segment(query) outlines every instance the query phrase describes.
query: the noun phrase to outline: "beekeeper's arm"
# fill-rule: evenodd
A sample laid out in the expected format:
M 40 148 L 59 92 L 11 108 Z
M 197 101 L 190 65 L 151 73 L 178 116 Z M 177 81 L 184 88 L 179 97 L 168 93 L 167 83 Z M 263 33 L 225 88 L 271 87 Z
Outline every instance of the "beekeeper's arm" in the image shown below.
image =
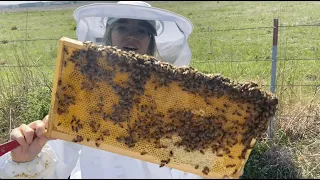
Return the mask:
M 23 163 L 19 163 L 12 161 L 11 157 L 10 152 L 1 157 L 0 158 L 0 179 L 25 178 L 39 179 L 43 178 L 45 179 L 50 178 L 67 179 L 71 173 L 75 166 L 79 157 L 79 153 L 82 146 L 80 145 L 60 140 L 53 140 L 48 142 L 44 147 L 39 155 L 32 161 Z

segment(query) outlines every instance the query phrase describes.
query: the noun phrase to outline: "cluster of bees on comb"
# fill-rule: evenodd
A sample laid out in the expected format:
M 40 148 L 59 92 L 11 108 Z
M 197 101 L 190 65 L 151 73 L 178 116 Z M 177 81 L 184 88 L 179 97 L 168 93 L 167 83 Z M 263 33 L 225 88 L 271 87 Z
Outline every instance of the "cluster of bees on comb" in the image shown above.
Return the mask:
M 153 144 L 156 149 L 167 149 L 168 158 L 160 160 L 160 168 L 170 163 L 175 154 L 174 150 L 160 142 L 164 139 L 171 139 L 175 137 L 180 137 L 172 145 L 173 147 L 182 148 L 187 152 L 193 152 L 197 151 L 204 155 L 209 150 L 218 157 L 226 156 L 231 159 L 244 159 L 248 149 L 252 148 L 251 139 L 259 139 L 266 130 L 269 119 L 274 116 L 278 102 L 277 98 L 260 90 L 257 84 L 250 82 L 242 84 L 236 83 L 227 78 L 217 75 L 204 74 L 191 67 L 176 67 L 168 63 L 157 60 L 155 57 L 122 51 L 114 47 L 97 45 L 89 42 L 84 42 L 85 49 L 77 49 L 62 63 L 65 68 L 70 62 L 76 71 L 87 80 L 79 84 L 81 91 L 89 92 L 96 88 L 101 88 L 101 83 L 109 86 L 118 97 L 118 102 L 108 107 L 111 111 L 105 112 L 106 101 L 103 95 L 99 97 L 93 110 L 90 110 L 89 115 L 98 115 L 104 122 L 110 122 L 125 130 L 126 134 L 115 137 L 117 142 L 124 144 L 129 148 L 134 148 L 138 142 L 145 141 Z M 195 107 L 197 104 L 181 104 L 182 108 L 176 106 L 159 104 L 159 100 L 155 100 L 154 95 L 145 92 L 158 93 L 162 88 L 162 92 L 171 92 L 173 86 L 192 97 L 201 98 L 210 113 L 205 110 L 196 111 L 190 107 Z M 77 94 L 72 85 L 66 83 L 60 78 L 58 82 L 58 89 L 56 94 L 58 115 L 69 114 L 69 108 L 77 103 Z M 111 131 L 100 126 L 99 121 L 91 121 L 86 124 L 84 119 L 80 120 L 73 114 L 70 126 L 72 131 L 77 133 L 87 125 L 96 136 L 95 142 L 96 148 L 112 135 Z M 236 158 L 231 152 L 231 148 L 238 144 L 244 144 L 242 151 Z M 120 84 L 115 82 L 115 76 L 120 73 L 128 74 L 127 79 Z M 72 142 L 90 141 L 90 138 L 76 134 Z M 206 175 L 211 171 L 211 167 L 203 166 L 201 172 Z M 227 164 L 225 168 L 235 168 L 236 164 Z M 144 156 L 151 153 L 141 150 L 140 155 Z M 142 99 L 148 99 L 150 103 L 145 103 Z M 101 63 L 98 59 L 103 59 L 106 61 Z M 193 167 L 199 169 L 199 163 Z M 65 49 L 65 53 L 69 55 L 69 51 Z M 147 87 L 147 83 L 153 85 Z M 59 122 L 58 127 L 63 123 Z M 233 174 L 237 173 L 237 168 Z

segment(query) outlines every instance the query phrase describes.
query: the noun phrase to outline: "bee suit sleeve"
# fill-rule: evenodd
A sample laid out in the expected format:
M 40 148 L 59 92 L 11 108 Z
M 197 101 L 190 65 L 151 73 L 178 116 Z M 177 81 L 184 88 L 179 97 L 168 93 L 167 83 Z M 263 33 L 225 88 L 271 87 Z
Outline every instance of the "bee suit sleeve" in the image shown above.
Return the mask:
M 51 178 L 66 179 L 68 178 L 75 166 L 79 158 L 79 153 L 82 146 L 80 145 L 60 140 L 54 140 L 48 142 L 37 157 L 33 161 L 22 163 L 17 163 L 12 161 L 10 152 L 1 157 L 0 158 L 0 178 L 3 179 L 31 178 L 34 179 L 47 179 Z

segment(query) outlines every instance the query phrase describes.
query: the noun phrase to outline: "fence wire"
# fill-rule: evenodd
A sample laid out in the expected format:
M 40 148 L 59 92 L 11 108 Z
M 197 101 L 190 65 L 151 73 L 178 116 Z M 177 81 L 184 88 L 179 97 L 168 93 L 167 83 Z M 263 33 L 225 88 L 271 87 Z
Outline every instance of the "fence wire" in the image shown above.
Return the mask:
M 273 60 L 270 58 L 264 58 L 262 59 L 257 59 L 251 60 L 247 59 L 241 60 L 217 60 L 195 61 L 191 61 L 191 64 L 195 65 L 198 64 L 204 64 L 225 63 L 251 63 L 270 62 Z M 271 26 L 266 26 L 268 27 L 252 27 L 240 28 L 218 29 L 210 29 L 213 27 L 208 27 L 208 30 L 204 29 L 198 31 L 198 33 L 205 32 L 226 31 L 224 32 L 231 31 L 245 31 L 250 30 L 269 29 L 271 30 L 275 27 Z M 62 37 L 56 37 L 54 38 L 48 38 L 26 39 L 18 39 L 8 40 L 4 39 L 0 40 L 0 44 L 14 43 L 19 42 L 41 41 L 57 41 Z M 46 65 L 42 64 L 30 65 L 25 65 L 5 64 L 0 65 L 0 71 L 1 69 L 10 68 L 20 68 L 24 67 L 29 68 L 34 68 L 46 66 L 47 67 L 53 67 L 56 65 Z M 320 61 L 320 58 L 277 58 L 277 62 L 288 61 Z M 307 27 L 311 27 L 315 28 L 320 27 L 320 23 L 316 24 L 311 24 L 289 25 L 284 25 L 284 24 L 277 26 L 280 28 L 290 28 Z M 318 88 L 320 85 L 318 84 L 282 84 L 280 85 L 278 84 L 275 86 L 280 87 L 291 86 L 299 87 L 297 86 L 304 87 L 313 87 Z M 271 86 L 268 84 L 264 84 L 260 86 Z M 70 38 L 74 39 L 78 39 L 75 37 L 70 37 Z
M 271 58 L 267 58 L 265 59 L 243 60 L 218 60 L 196 61 L 191 61 L 191 64 L 203 64 L 224 63 L 245 63 L 266 62 L 271 62 L 272 60 Z M 54 38 L 48 38 L 26 39 L 22 39 L 8 40 L 4 39 L 0 40 L 0 43 L 4 44 L 11 43 L 21 42 L 40 41 L 57 41 L 62 37 L 58 37 Z M 211 29 L 207 31 L 203 30 L 197 32 L 226 31 L 236 31 L 251 30 L 268 29 L 272 29 L 275 27 L 271 26 L 267 26 L 269 27 L 254 27 L 240 28 L 218 29 Z M 23 67 L 28 68 L 47 67 L 55 67 L 55 65 L 46 65 L 42 64 L 30 65 L 24 65 L 6 64 L 2 64 L 4 65 L 0 65 L 0 70 L 6 68 L 21 68 Z M 320 58 L 278 58 L 277 61 L 320 61 Z M 280 25 L 277 27 L 282 28 L 287 28 L 308 27 L 320 27 L 320 23 L 318 24 L 312 24 L 290 25 Z M 319 87 L 319 84 L 287 84 L 283 85 L 276 85 L 277 87 L 290 86 L 295 86 L 308 87 L 312 86 L 315 87 Z M 271 85 L 265 84 L 261 85 L 262 86 L 269 86 Z M 75 37 L 70 37 L 70 38 L 74 39 L 78 39 Z

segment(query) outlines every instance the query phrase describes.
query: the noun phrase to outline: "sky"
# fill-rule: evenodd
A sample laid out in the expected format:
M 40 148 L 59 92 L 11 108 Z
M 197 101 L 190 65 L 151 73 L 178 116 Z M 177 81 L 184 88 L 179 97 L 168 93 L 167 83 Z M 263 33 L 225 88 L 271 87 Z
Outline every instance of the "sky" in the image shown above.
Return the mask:
M 0 5 L 6 5 L 13 4 L 17 4 L 31 2 L 49 2 L 47 1 L 0 1 Z

